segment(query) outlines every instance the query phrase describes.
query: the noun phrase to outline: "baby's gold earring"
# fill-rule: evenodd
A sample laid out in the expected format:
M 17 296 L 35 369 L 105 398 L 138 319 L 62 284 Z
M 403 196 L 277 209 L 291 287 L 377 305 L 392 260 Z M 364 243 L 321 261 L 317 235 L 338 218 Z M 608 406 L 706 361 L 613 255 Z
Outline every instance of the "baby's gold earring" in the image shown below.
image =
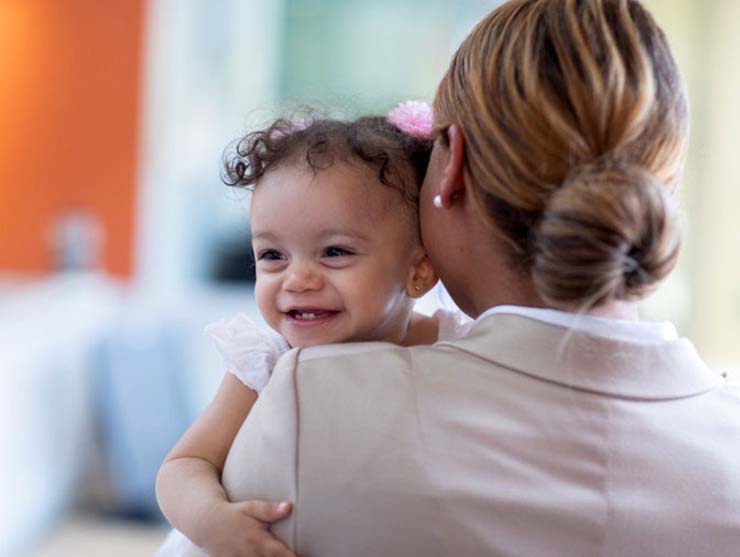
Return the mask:
M 414 290 L 417 291 L 421 291 L 421 286 L 417 284 L 414 285 Z

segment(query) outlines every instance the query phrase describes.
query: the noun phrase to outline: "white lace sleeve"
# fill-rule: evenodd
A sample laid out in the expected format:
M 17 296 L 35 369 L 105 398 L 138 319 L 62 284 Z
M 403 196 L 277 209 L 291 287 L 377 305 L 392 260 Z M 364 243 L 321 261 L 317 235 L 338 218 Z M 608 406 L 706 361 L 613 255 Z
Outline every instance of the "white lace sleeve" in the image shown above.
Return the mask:
M 193 543 L 183 534 L 177 530 L 172 529 L 162 545 L 152 557 L 209 557 L 204 551 Z
M 226 369 L 237 377 L 248 387 L 258 392 L 262 390 L 269 380 L 273 368 L 280 356 L 290 348 L 283 337 L 266 327 L 261 327 L 255 323 L 244 314 L 238 314 L 234 317 L 210 324 L 205 328 L 205 332 L 214 342 L 223 359 Z
M 434 313 L 434 317 L 437 321 L 438 325 L 438 341 L 453 340 L 464 337 L 470 330 L 474 321 L 460 311 L 454 311 L 446 309 L 439 309 Z

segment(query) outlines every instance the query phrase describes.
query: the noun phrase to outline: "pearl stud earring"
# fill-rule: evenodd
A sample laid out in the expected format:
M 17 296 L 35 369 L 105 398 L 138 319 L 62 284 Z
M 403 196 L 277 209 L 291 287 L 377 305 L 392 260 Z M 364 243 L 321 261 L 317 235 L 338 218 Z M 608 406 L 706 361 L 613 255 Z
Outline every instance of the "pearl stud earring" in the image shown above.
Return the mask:
M 443 205 L 441 195 L 436 195 L 433 199 L 433 205 L 437 208 L 443 209 Z

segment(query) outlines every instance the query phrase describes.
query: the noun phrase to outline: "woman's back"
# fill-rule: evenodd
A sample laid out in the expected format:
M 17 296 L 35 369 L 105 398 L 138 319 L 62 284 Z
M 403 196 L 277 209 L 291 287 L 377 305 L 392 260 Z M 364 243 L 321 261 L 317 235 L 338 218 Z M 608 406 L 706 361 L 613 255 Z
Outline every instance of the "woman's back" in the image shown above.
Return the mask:
M 293 515 L 273 530 L 300 554 L 329 556 L 351 555 L 728 555 L 740 545 L 740 476 L 735 472 L 740 453 L 740 410 L 740 387 L 707 370 L 687 340 L 610 339 L 564 328 L 515 313 L 495 313 L 481 321 L 465 340 L 408 349 L 379 344 L 316 348 L 287 356 L 235 442 L 223 475 L 231 497 L 291 498 L 297 504 Z

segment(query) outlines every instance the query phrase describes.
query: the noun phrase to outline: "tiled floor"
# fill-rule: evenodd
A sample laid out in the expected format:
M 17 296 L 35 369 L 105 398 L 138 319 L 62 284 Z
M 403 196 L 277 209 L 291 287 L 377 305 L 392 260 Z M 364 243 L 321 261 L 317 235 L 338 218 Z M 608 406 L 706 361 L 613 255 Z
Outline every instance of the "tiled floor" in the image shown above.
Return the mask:
M 83 515 L 78 515 L 66 519 L 31 553 L 30 557 L 150 557 L 162 542 L 167 532 L 166 526 L 134 523 Z

